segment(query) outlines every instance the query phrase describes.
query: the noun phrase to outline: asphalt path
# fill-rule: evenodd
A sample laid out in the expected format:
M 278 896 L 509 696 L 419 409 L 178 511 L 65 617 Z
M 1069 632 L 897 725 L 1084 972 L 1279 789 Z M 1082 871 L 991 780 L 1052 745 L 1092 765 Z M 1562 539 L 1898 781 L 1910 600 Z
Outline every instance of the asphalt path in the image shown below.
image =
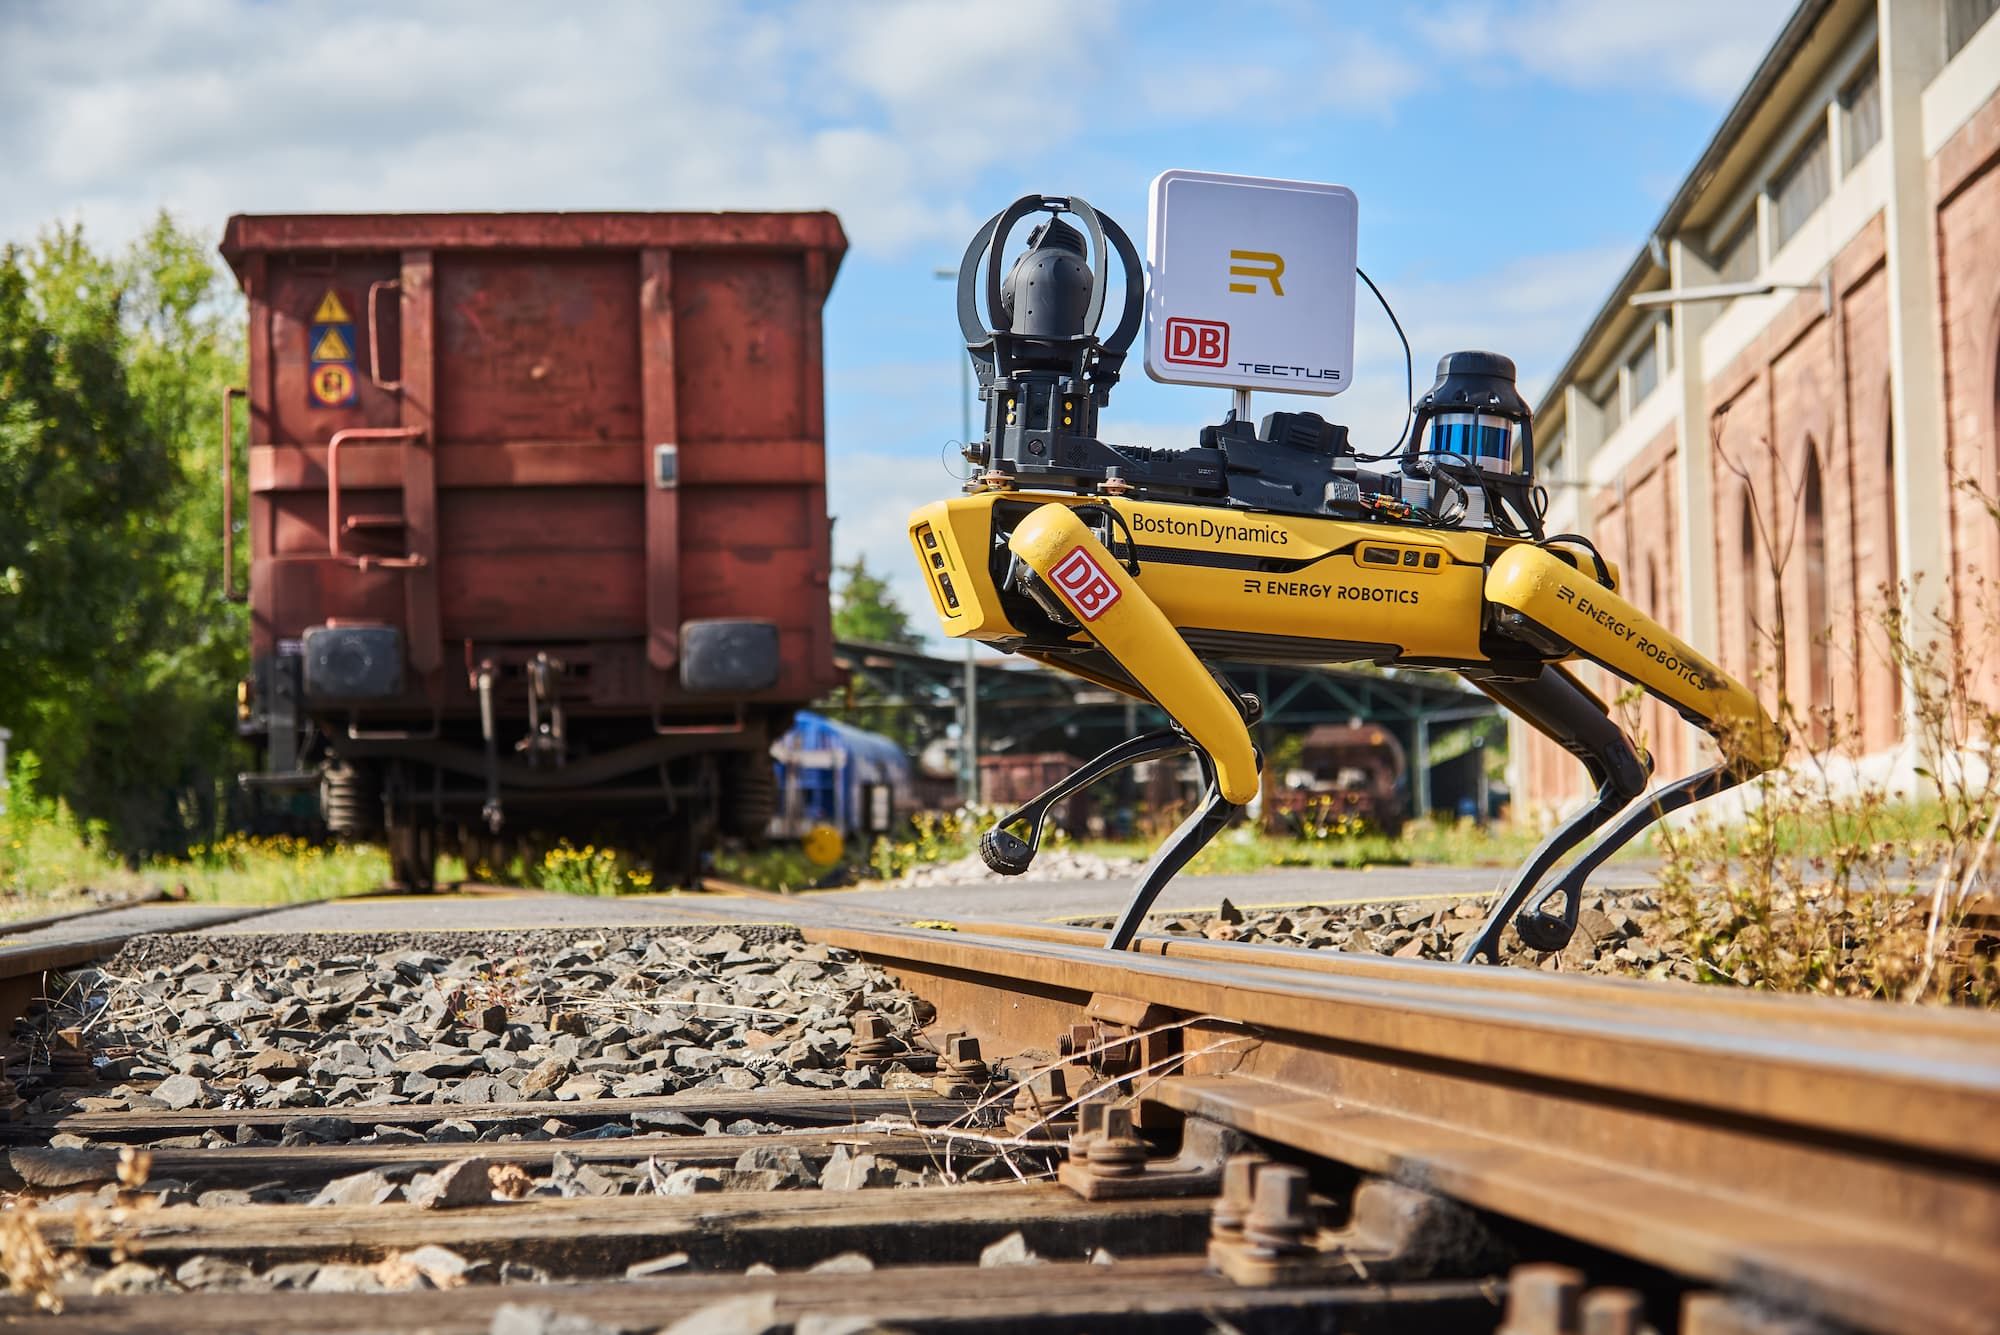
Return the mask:
M 283 908 L 242 922 L 214 925 L 213 933 L 586 929 L 704 923 L 827 923 L 857 917 L 905 921 L 990 920 L 1045 922 L 1114 915 L 1127 904 L 1134 880 L 1130 877 L 1060 881 L 998 878 L 969 885 L 933 886 L 877 885 L 783 896 L 728 892 L 659 894 L 598 898 L 492 888 L 470 888 L 420 896 L 387 894 Z M 1156 910 L 1213 911 L 1224 898 L 1244 909 L 1409 901 L 1491 894 L 1508 871 L 1497 867 L 1388 867 L 1357 870 L 1276 869 L 1250 874 L 1179 877 L 1162 892 Z M 1645 885 L 1652 879 L 1646 867 L 1636 865 L 1607 868 L 1592 883 L 1603 887 Z

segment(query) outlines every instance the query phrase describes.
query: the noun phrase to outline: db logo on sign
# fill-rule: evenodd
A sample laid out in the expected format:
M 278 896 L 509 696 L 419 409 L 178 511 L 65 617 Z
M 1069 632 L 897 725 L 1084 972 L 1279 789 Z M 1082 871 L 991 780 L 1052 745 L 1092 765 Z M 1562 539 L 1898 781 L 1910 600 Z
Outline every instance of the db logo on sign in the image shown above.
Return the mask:
M 1227 364 L 1229 325 L 1223 322 L 1173 318 L 1166 322 L 1164 360 L 1171 363 L 1219 367 Z
M 1078 546 L 1060 561 L 1051 572 L 1052 578 L 1084 619 L 1093 621 L 1121 598 L 1121 591 L 1092 557 L 1082 546 Z

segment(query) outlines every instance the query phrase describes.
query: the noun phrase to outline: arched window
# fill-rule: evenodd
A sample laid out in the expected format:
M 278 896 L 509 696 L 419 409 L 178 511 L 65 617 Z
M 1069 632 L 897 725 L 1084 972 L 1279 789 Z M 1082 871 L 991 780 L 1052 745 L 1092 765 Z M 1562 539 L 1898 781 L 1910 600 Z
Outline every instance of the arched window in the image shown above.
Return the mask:
M 1823 487 L 1816 447 L 1809 438 L 1805 454 L 1805 474 L 1801 497 L 1800 553 L 1804 588 L 1803 649 L 1814 746 L 1823 747 L 1828 739 L 1827 715 L 1832 702 L 1826 548 Z

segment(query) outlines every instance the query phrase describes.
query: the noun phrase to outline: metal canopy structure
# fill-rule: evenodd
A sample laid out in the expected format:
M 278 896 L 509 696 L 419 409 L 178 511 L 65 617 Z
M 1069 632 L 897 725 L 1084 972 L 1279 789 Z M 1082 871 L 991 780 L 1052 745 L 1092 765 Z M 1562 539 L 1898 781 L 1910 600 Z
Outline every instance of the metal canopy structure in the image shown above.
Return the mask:
M 1498 706 L 1451 674 L 1335 666 L 1309 667 L 1224 663 L 1221 670 L 1240 688 L 1256 693 L 1266 708 L 1257 732 L 1268 747 L 1277 737 L 1325 723 L 1370 722 L 1395 732 L 1412 759 L 1412 806 L 1419 816 L 1430 809 L 1431 742 L 1440 729 L 1498 716 Z M 988 655 L 976 659 L 978 748 L 982 754 L 1062 750 L 1086 755 L 1131 735 L 1136 726 L 1161 726 L 1166 717 L 1153 706 L 1025 660 Z M 900 645 L 844 640 L 836 643 L 836 664 L 849 676 L 850 688 L 821 707 L 864 727 L 894 731 L 900 721 L 916 747 L 957 734 L 966 709 L 967 660 Z

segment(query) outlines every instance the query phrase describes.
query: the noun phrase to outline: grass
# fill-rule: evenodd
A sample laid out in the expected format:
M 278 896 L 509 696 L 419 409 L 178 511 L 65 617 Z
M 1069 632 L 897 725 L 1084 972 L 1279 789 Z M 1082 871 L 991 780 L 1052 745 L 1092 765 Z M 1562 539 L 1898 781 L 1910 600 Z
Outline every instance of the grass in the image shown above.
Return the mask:
M 1773 716 L 1793 741 L 1792 764 L 1754 779 L 1742 818 L 1726 823 L 1699 819 L 1659 833 L 1661 909 L 1696 961 L 1702 981 L 1744 987 L 1983 1006 L 2000 1005 L 2000 955 L 1976 918 L 2000 822 L 2000 705 L 1991 696 L 1991 661 L 1981 652 L 2000 623 L 2000 584 L 1977 570 L 1955 570 L 1928 611 L 1913 582 L 1878 588 L 1857 636 L 1820 628 L 1803 644 L 1790 637 L 1784 608 L 1785 570 L 1801 527 L 1797 499 L 1780 492 L 1753 513 L 1776 604 L 1769 627 L 1758 627 L 1763 682 L 1775 696 Z M 1844 782 L 1850 764 L 1868 754 L 1867 737 L 1853 704 L 1832 690 L 1829 673 L 1857 673 L 1865 656 L 1879 659 L 1903 684 L 1907 740 L 1914 744 L 1919 801 L 1891 800 L 1885 791 Z M 2000 500 L 1961 479 L 1953 485 L 1978 501 L 2000 533 Z M 1793 655 L 1800 656 L 1819 683 L 1802 697 L 1791 692 Z
M 389 878 L 387 855 L 371 847 L 324 846 L 293 838 L 232 835 L 194 849 L 186 859 L 154 859 L 134 868 L 108 848 L 103 828 L 81 820 L 62 802 L 37 793 L 37 771 L 32 755 L 15 756 L 6 793 L 7 809 L 0 817 L 0 921 L 79 909 L 106 901 L 161 893 L 193 901 L 249 904 L 299 902 L 353 895 L 376 889 Z
M 1520 860 L 1539 838 L 1531 832 L 1479 827 L 1474 822 L 1412 822 L 1398 839 L 1355 826 L 1337 827 L 1317 837 L 1268 836 L 1243 823 L 1224 832 L 1189 865 L 1186 875 L 1245 874 L 1276 867 L 1344 869 L 1419 864 L 1504 867 Z M 848 873 L 863 880 L 892 881 L 914 868 L 965 859 L 976 852 L 979 836 L 1000 812 L 968 807 L 955 812 L 920 815 L 904 838 L 878 838 L 861 858 L 849 860 Z M 810 888 L 826 878 L 828 870 L 807 861 L 795 847 L 780 847 L 719 855 L 715 864 L 718 875 L 760 888 L 788 891 Z M 1057 830 L 1044 842 L 1044 848 L 1070 848 L 1111 859 L 1146 860 L 1157 844 L 1153 839 L 1075 840 Z
M 265 837 L 231 835 L 216 843 L 195 849 L 186 861 L 154 862 L 141 869 L 141 877 L 154 885 L 191 900 L 224 903 L 294 903 L 358 895 L 377 890 L 389 879 L 390 869 L 386 852 L 374 846 L 324 845 L 287 836 Z

